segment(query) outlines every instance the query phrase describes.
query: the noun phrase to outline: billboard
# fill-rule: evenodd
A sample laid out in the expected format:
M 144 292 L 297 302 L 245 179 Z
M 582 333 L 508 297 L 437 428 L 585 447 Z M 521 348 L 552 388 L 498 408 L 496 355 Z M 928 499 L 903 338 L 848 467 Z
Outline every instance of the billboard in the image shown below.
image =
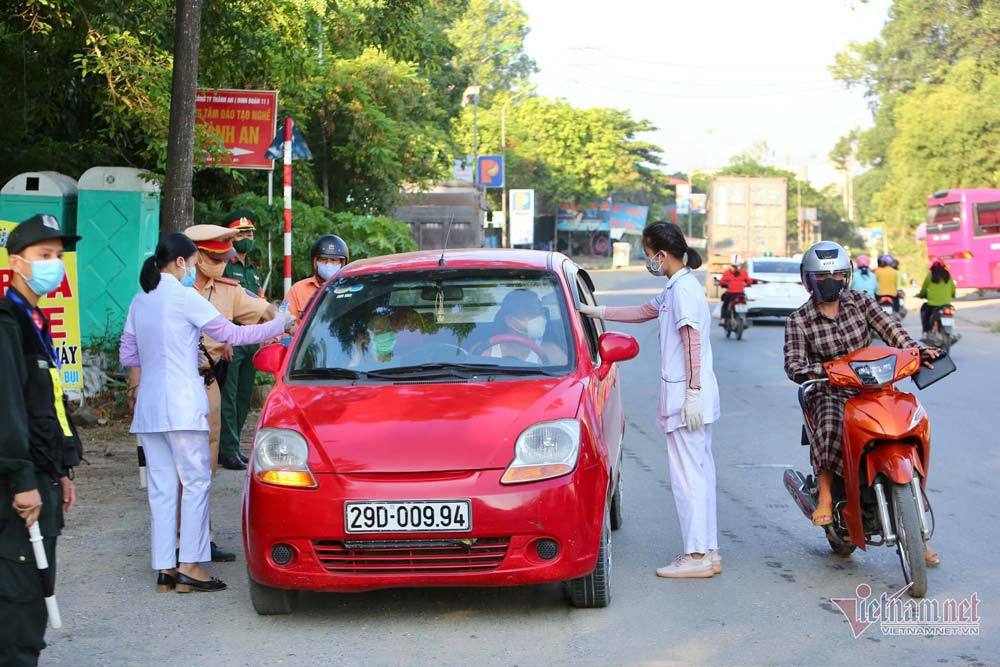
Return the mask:
M 611 202 L 607 200 L 601 200 L 580 207 L 570 204 L 560 204 L 556 215 L 557 230 L 568 232 L 584 232 L 611 231 Z
M 626 233 L 641 233 L 645 226 L 648 218 L 649 207 L 622 202 L 616 202 L 611 205 L 610 220 L 612 229 L 622 229 Z
M 216 161 L 211 161 L 212 166 L 242 169 L 256 169 L 269 170 L 273 168 L 273 162 L 265 156 L 275 134 L 277 115 L 277 91 L 257 90 L 215 89 L 198 89 L 196 97 L 196 124 L 207 126 L 216 134 L 229 154 Z
M 503 156 L 497 155 L 483 155 L 478 157 L 477 164 L 477 185 L 487 188 L 500 188 L 504 187 L 504 161 Z
M 55 290 L 39 300 L 38 305 L 48 320 L 55 350 L 60 367 L 62 384 L 65 390 L 83 392 L 83 363 L 80 330 L 79 301 L 77 275 L 77 252 L 65 252 L 63 258 L 66 269 L 66 273 L 60 286 Z M 0 247 L 0 294 L 5 294 L 12 279 L 8 256 L 5 248 Z M 7 234 L 19 223 L 0 220 L 0 246 L 5 246 Z
M 512 189 L 510 193 L 510 245 L 532 245 L 534 241 L 534 189 Z

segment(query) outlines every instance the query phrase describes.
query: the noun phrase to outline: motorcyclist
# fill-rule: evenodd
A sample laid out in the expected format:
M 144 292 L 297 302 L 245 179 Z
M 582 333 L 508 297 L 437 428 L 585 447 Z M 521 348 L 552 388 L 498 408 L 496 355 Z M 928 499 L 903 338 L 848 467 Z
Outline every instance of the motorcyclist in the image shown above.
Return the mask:
M 350 254 L 349 249 L 345 241 L 336 235 L 322 235 L 314 243 L 310 253 L 313 275 L 299 281 L 294 284 L 286 297 L 289 312 L 297 318 L 306 310 L 316 292 L 344 266 L 349 262 Z
M 922 328 L 922 339 L 926 339 L 931 330 L 931 319 L 935 310 L 950 304 L 956 293 L 956 284 L 944 260 L 936 257 L 931 263 L 928 275 L 924 279 L 921 289 L 916 296 L 927 300 L 921 307 L 920 313 Z
M 893 305 L 893 311 L 899 313 L 900 300 L 898 295 L 899 283 L 898 261 L 888 254 L 883 254 L 877 259 L 878 267 L 875 271 L 875 276 L 877 281 L 876 300 L 886 297 L 891 297 Z
M 824 363 L 870 345 L 874 334 L 891 346 L 899 348 L 918 348 L 918 344 L 904 329 L 899 321 L 883 312 L 874 301 L 863 294 L 850 289 L 853 274 L 851 261 L 845 249 L 836 243 L 823 240 L 810 247 L 803 256 L 800 271 L 803 283 L 812 297 L 787 318 L 785 329 L 784 357 L 786 375 L 798 384 L 825 376 Z M 810 446 L 810 459 L 818 480 L 818 502 L 812 518 L 815 525 L 822 526 L 833 523 L 833 505 L 832 486 L 834 477 L 843 475 L 842 446 L 844 408 L 847 400 L 858 394 L 857 390 L 823 383 L 816 385 L 807 395 L 807 407 L 815 422 L 815 434 Z M 941 352 L 933 348 L 922 348 L 925 361 L 938 357 Z M 936 565 L 940 559 L 928 548 L 926 555 L 928 565 Z
M 866 293 L 874 299 L 876 296 L 878 283 L 874 273 L 870 270 L 870 257 L 864 254 L 858 256 L 855 261 L 855 267 L 851 288 L 856 291 Z
M 734 253 L 731 257 L 731 264 L 718 283 L 727 290 L 722 296 L 722 305 L 720 317 L 720 326 L 724 326 L 734 300 L 745 293 L 745 287 L 755 283 L 743 266 L 743 258 L 738 254 Z

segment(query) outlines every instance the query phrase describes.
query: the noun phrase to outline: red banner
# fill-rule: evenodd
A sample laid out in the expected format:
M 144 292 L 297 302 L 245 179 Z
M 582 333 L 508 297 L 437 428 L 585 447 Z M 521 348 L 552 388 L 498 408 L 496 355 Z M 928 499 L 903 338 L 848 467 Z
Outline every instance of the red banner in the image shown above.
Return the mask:
M 265 154 L 275 135 L 277 108 L 277 91 L 264 91 L 221 89 L 213 90 L 199 89 L 196 98 L 196 123 L 210 127 L 219 137 L 228 152 L 228 156 L 212 162 L 213 166 L 243 169 L 260 169 L 269 170 L 273 168 L 273 162 L 266 158 Z

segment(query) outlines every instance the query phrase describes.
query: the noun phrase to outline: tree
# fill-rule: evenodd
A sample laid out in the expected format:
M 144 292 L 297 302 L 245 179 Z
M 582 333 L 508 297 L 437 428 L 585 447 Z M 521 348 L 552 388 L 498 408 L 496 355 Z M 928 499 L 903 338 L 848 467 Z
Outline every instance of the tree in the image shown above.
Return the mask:
M 470 0 L 467 9 L 458 21 L 446 33 L 455 49 L 452 64 L 455 70 L 464 74 L 465 82 L 469 84 L 475 83 L 483 87 L 482 102 L 488 104 L 494 94 L 520 88 L 537 69 L 535 62 L 524 52 L 524 40 L 529 31 L 527 15 L 518 0 Z

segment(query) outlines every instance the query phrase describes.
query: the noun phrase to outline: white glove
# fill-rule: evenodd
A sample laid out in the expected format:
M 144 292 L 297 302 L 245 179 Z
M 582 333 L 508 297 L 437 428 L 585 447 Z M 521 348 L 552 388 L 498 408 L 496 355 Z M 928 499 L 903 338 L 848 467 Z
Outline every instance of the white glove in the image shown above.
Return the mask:
M 605 319 L 606 307 L 605 305 L 598 306 L 593 306 L 582 304 L 578 308 L 578 312 L 588 317 L 596 319 Z
M 284 321 L 284 331 L 289 332 L 293 329 L 296 320 L 295 316 L 290 313 L 286 311 L 279 311 L 276 316 Z
M 682 407 L 681 414 L 682 420 L 689 431 L 697 431 L 702 429 L 704 425 L 704 418 L 702 412 L 700 397 L 700 390 L 688 388 L 686 391 L 685 401 Z

